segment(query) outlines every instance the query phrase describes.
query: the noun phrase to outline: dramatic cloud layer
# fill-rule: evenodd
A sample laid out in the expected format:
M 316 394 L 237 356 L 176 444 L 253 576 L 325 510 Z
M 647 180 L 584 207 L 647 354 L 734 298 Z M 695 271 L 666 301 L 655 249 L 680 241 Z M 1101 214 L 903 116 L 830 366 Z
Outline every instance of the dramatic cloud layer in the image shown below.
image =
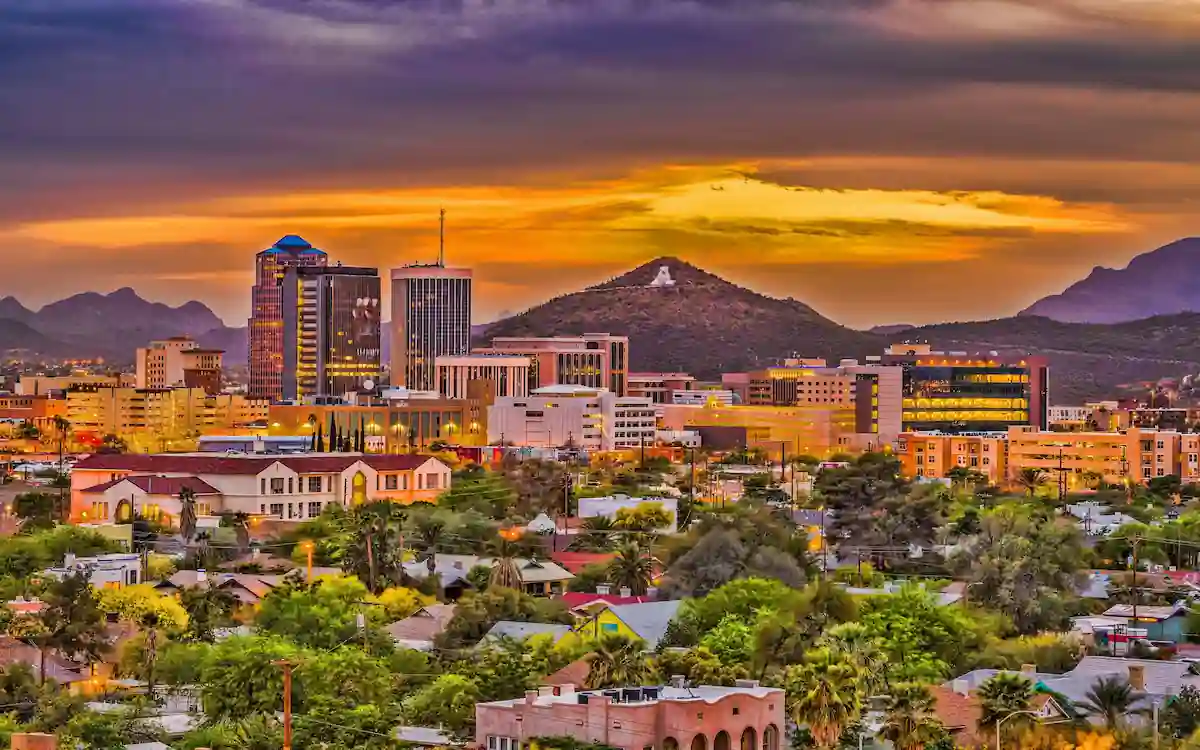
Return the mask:
M 205 299 L 232 322 L 245 315 L 252 253 L 285 232 L 298 232 L 348 262 L 391 266 L 434 252 L 436 207 L 449 208 L 452 260 L 476 266 L 484 315 L 519 308 L 662 253 L 680 255 L 772 293 L 800 297 L 848 324 L 1004 315 L 1066 284 L 1095 264 L 1113 264 L 1187 232 L 1199 190 L 1200 14 L 1189 0 L 54 0 L 13 0 L 0 10 L 0 255 L 45 261 L 10 268 L 2 289 L 34 304 L 84 289 L 131 285 L 165 300 Z

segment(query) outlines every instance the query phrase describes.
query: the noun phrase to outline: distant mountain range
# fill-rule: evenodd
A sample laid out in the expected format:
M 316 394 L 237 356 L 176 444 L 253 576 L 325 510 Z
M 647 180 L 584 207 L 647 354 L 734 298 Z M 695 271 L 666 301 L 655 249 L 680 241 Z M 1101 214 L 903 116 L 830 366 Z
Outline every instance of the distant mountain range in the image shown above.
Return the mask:
M 106 295 L 93 292 L 79 294 L 47 305 L 36 311 L 27 308 L 11 295 L 0 300 L 0 350 L 13 351 L 20 350 L 55 358 L 62 357 L 87 358 L 101 357 L 117 363 L 131 362 L 136 348 L 151 340 L 180 335 L 192 335 L 203 345 L 224 348 L 226 344 L 236 344 L 238 348 L 229 352 L 245 360 L 245 330 L 227 328 L 211 309 L 199 302 L 192 301 L 177 307 L 145 300 L 131 288 L 123 288 Z
M 1084 279 L 1072 285 L 1060 294 L 1041 299 L 1019 314 L 1041 316 L 1065 322 L 1096 323 L 1115 323 L 1183 312 L 1200 311 L 1200 237 L 1182 239 L 1136 257 L 1123 269 L 1097 267 Z
M 1052 361 L 1052 402 L 1065 403 L 1115 395 L 1122 386 L 1200 372 L 1200 312 L 1180 312 L 1200 303 L 1200 239 L 1189 238 L 1134 259 L 1124 271 L 1101 269 L 1060 295 L 1040 301 L 1014 318 L 913 327 L 901 323 L 860 332 L 833 322 L 798 300 L 765 297 L 672 256 L 659 258 L 603 283 L 553 299 L 517 315 L 472 329 L 476 343 L 495 336 L 562 335 L 604 331 L 629 335 L 632 369 L 644 371 L 687 371 L 703 379 L 717 379 L 720 373 L 758 368 L 795 353 L 835 361 L 880 353 L 887 344 L 899 340 L 924 340 L 943 350 L 1042 352 Z M 129 288 L 106 295 L 85 292 L 32 312 L 10 296 L 0 300 L 0 351 L 24 350 L 54 358 L 102 356 L 115 363 L 132 362 L 134 349 L 154 339 L 187 333 L 206 346 L 225 349 L 228 364 L 245 364 L 246 329 L 226 327 L 208 307 L 196 301 L 176 307 L 146 301 Z M 1133 314 L 1152 302 L 1170 312 L 1119 323 L 1109 319 Z M 664 266 L 674 281 L 672 286 L 649 286 Z M 384 324 L 384 359 L 388 357 L 388 325 Z M 1091 317 L 1105 318 L 1099 323 L 1072 322 Z M 1097 291 L 1097 284 L 1107 284 L 1108 292 Z
M 798 301 L 771 298 L 735 285 L 676 258 L 659 258 L 608 282 L 549 301 L 526 312 L 487 326 L 480 337 L 577 334 L 589 331 L 623 332 L 630 336 L 631 368 L 644 371 L 686 371 L 701 378 L 716 379 L 721 373 L 765 366 L 794 352 L 831 361 L 880 353 L 890 343 L 901 340 L 926 341 L 941 349 L 1046 354 L 1052 366 L 1052 401 L 1066 403 L 1113 395 L 1123 385 L 1200 372 L 1200 314 L 1184 313 L 1113 325 L 1065 323 L 1031 315 L 988 321 L 919 326 L 893 325 L 862 332 L 839 325 Z M 654 288 L 647 286 L 662 266 L 667 266 L 677 285 Z

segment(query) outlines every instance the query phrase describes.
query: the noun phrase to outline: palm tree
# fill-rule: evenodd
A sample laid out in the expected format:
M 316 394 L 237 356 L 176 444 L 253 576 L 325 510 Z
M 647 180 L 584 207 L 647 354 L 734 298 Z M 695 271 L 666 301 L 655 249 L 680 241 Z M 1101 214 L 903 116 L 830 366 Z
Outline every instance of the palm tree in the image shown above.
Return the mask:
M 31 440 L 37 440 L 40 436 L 40 430 L 31 422 L 26 421 L 21 423 L 17 434 L 20 439 Z
M 54 415 L 52 422 L 57 436 L 59 457 L 57 470 L 58 474 L 59 494 L 59 504 L 58 519 L 65 521 L 70 511 L 66 506 L 65 496 L 66 482 L 61 480 L 65 476 L 64 463 L 64 454 L 67 437 L 71 427 L 70 421 L 60 415 Z
M 1085 487 L 1092 489 L 1102 489 L 1104 485 L 1104 476 L 1099 472 L 1092 470 L 1087 470 L 1082 473 L 1081 478 Z
M 888 656 L 880 647 L 879 640 L 872 637 L 869 630 L 859 622 L 844 622 L 828 629 L 818 644 L 844 654 L 855 662 L 862 669 L 864 686 L 869 694 L 873 694 L 885 686 L 887 681 Z
M 494 562 L 489 574 L 488 587 L 503 587 L 520 591 L 522 586 L 522 579 L 520 570 L 516 560 L 516 552 L 515 545 L 507 539 L 502 537 L 488 544 L 490 554 L 493 558 Z
M 1046 474 L 1039 469 L 1033 468 L 1023 468 L 1018 474 L 1014 482 L 1026 491 L 1031 498 L 1035 495 L 1038 489 L 1046 483 Z
M 227 513 L 222 516 L 221 522 L 223 526 L 234 528 L 240 555 L 248 554 L 250 548 L 250 536 L 249 525 L 250 517 L 248 513 L 241 511 L 231 513 Z
M 609 563 L 607 571 L 608 580 L 611 585 L 618 588 L 628 588 L 634 596 L 645 596 L 652 581 L 656 560 L 650 555 L 650 550 L 637 542 L 633 541 L 623 545 Z
M 446 529 L 446 523 L 443 519 L 434 517 L 424 517 L 417 522 L 416 546 L 422 550 L 427 569 L 430 576 L 434 575 L 436 568 L 436 557 L 437 549 L 442 540 Z
M 645 643 L 639 639 L 632 639 L 619 634 L 604 633 L 595 644 L 593 652 L 586 657 L 589 665 L 589 673 L 586 684 L 589 689 L 643 684 L 652 676 L 653 669 L 649 660 L 645 653 Z
M 606 551 L 612 548 L 614 534 L 616 530 L 614 520 L 605 516 L 598 516 L 584 519 L 582 526 L 583 533 L 578 534 L 569 546 L 572 551 Z
M 891 742 L 895 750 L 923 750 L 927 744 L 936 740 L 944 730 L 934 714 L 935 702 L 928 688 L 918 683 L 902 683 L 895 686 L 887 700 L 884 722 L 879 731 L 879 737 Z
M 1086 714 L 1103 717 L 1106 726 L 1110 731 L 1119 728 L 1124 716 L 1137 711 L 1136 706 L 1143 700 L 1143 696 L 1136 692 L 1127 680 L 1117 675 L 1108 675 L 1097 679 L 1078 706 Z
M 845 728 L 859 718 L 863 709 L 862 673 L 858 665 L 843 653 L 827 648 L 820 648 L 808 653 L 803 664 L 790 667 L 783 677 L 789 713 L 796 724 L 807 726 L 818 748 L 828 750 L 836 747 Z
M 977 693 L 981 710 L 979 724 L 981 730 L 989 729 L 993 731 L 996 723 L 1014 714 L 1029 711 L 1033 697 L 1033 684 L 1029 679 L 1020 674 L 1012 672 L 1000 672 L 982 684 Z
M 194 490 L 190 487 L 184 486 L 180 491 L 178 497 L 181 509 L 179 519 L 180 532 L 186 542 L 190 542 L 196 532 L 197 521 L 196 504 L 196 496 Z

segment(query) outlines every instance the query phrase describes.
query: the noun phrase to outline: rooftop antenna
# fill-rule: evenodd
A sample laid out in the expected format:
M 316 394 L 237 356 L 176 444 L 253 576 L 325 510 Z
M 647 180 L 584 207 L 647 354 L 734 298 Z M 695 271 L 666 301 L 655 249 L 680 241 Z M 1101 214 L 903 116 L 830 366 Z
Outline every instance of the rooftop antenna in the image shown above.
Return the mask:
M 442 207 L 439 214 L 439 246 L 438 267 L 445 267 L 444 245 L 445 233 L 445 222 L 446 210 Z

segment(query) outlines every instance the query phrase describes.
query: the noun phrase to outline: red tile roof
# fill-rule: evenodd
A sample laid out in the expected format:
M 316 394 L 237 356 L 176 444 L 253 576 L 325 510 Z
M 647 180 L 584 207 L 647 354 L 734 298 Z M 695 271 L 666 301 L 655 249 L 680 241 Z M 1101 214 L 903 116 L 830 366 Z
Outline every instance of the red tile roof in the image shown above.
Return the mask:
M 589 565 L 605 564 L 615 557 L 615 553 L 561 551 L 555 551 L 550 554 L 551 560 L 571 572 L 576 574 Z
M 935 700 L 935 714 L 939 721 L 963 744 L 962 740 L 974 737 L 981 714 L 980 704 L 974 696 L 964 695 L 944 686 L 932 686 L 930 691 Z
M 539 684 L 550 686 L 572 685 L 578 687 L 586 686 L 590 671 L 590 661 L 585 657 L 572 662 L 561 669 L 541 679 Z
M 377 455 L 345 454 L 319 455 L 229 457 L 192 454 L 95 454 L 78 462 L 74 469 L 88 471 L 128 471 L 142 474 L 171 473 L 234 475 L 256 475 L 278 462 L 298 473 L 328 473 L 341 472 L 359 460 L 377 470 L 388 471 L 414 470 L 430 460 L 431 456 L 416 454 Z
M 570 592 L 561 594 L 560 598 L 571 610 L 598 602 L 602 602 L 613 605 L 637 604 L 656 601 L 654 598 L 645 596 L 630 596 L 626 597 L 612 594 L 603 594 L 576 592 Z
M 202 480 L 194 476 L 184 477 L 171 477 L 144 475 L 132 475 L 83 489 L 83 493 L 102 493 L 126 480 L 148 494 L 168 496 L 178 496 L 185 487 L 191 489 L 197 496 L 221 494 L 217 490 Z

